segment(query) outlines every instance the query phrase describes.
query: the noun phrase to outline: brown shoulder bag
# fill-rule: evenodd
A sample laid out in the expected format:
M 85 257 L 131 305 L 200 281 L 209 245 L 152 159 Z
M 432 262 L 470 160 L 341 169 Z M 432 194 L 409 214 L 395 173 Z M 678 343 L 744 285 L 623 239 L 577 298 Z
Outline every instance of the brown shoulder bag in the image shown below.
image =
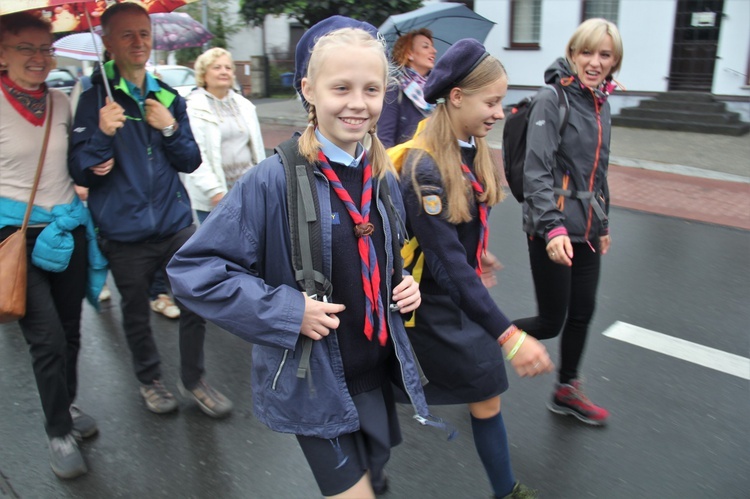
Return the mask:
M 26 232 L 39 182 L 47 148 L 53 112 L 52 99 L 47 98 L 48 110 L 45 133 L 42 149 L 30 197 L 21 228 L 0 243 L 0 323 L 5 323 L 15 321 L 23 317 L 26 312 L 27 266 Z

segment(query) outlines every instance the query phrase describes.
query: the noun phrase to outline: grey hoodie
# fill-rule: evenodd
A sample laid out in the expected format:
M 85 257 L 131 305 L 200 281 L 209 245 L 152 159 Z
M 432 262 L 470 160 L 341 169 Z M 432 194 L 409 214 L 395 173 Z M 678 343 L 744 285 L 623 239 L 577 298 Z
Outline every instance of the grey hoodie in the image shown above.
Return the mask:
M 608 233 L 608 222 L 605 215 L 609 210 L 609 192 L 607 182 L 611 128 L 610 106 L 604 93 L 582 86 L 564 58 L 559 58 L 545 72 L 545 81 L 549 84 L 559 82 L 567 96 L 570 108 L 568 122 L 561 139 L 559 132 L 559 120 L 558 101 L 553 88 L 545 87 L 535 97 L 529 116 L 526 156 L 524 170 L 524 186 L 523 224 L 525 233 L 549 240 L 554 237 L 567 234 L 573 242 L 591 241 Z M 592 192 L 602 209 L 598 216 L 590 199 L 580 199 L 556 195 L 555 188 L 581 192 Z

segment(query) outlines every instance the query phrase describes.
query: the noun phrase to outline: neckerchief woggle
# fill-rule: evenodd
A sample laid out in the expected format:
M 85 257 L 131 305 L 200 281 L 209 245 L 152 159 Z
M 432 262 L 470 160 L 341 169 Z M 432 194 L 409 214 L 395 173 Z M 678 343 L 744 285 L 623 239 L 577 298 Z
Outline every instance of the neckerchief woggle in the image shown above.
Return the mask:
M 335 193 L 345 206 L 355 225 L 354 229 L 361 261 L 361 271 L 365 300 L 365 319 L 364 332 L 368 340 L 372 340 L 375 329 L 375 322 L 373 318 L 377 317 L 378 341 L 384 346 L 387 340 L 387 333 L 384 309 L 380 291 L 380 273 L 374 244 L 371 235 L 375 229 L 370 221 L 370 211 L 373 191 L 372 168 L 365 154 L 363 157 L 364 169 L 362 193 L 359 210 L 351 197 L 332 168 L 323 152 L 319 151 L 318 155 L 321 171 L 329 181 Z

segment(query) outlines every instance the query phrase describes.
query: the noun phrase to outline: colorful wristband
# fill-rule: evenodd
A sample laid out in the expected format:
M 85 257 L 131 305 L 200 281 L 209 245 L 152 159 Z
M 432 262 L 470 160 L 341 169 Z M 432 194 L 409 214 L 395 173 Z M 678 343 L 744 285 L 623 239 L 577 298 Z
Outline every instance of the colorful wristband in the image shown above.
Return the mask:
M 511 325 L 497 340 L 500 346 L 504 345 L 518 330 L 518 329 L 515 325 L 511 324 Z
M 520 337 L 510 352 L 506 357 L 508 361 L 512 360 L 520 348 L 524 341 L 527 335 L 528 334 L 524 331 L 523 330 Z

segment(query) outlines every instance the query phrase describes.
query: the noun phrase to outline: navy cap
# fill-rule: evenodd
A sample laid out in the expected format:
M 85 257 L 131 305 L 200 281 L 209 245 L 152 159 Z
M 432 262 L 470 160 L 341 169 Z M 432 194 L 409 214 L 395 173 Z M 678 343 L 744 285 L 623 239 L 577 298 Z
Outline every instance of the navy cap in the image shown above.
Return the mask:
M 423 91 L 425 101 L 434 104 L 438 98 L 445 96 L 475 69 L 489 54 L 481 43 L 474 39 L 460 39 L 452 45 L 437 62 L 429 75 Z
M 319 22 L 306 31 L 300 39 L 296 47 L 295 56 L 295 68 L 293 85 L 299 95 L 306 110 L 308 109 L 308 104 L 303 95 L 301 89 L 301 80 L 306 76 L 308 64 L 313 47 L 319 38 L 339 29 L 346 28 L 357 28 L 369 32 L 375 39 L 379 38 L 378 30 L 372 25 L 366 22 L 359 21 L 346 17 L 338 15 L 334 15 Z

